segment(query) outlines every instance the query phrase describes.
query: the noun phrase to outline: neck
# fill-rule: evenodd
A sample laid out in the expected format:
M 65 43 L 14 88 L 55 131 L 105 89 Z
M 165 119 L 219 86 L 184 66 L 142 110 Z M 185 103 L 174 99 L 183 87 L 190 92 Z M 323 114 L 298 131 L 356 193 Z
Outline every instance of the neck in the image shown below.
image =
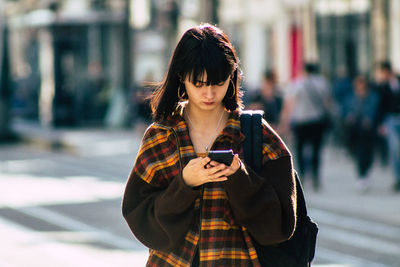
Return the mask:
M 208 111 L 200 110 L 193 108 L 192 109 L 189 103 L 186 107 L 187 114 L 185 115 L 190 116 L 190 121 L 195 125 L 193 125 L 195 129 L 207 131 L 210 128 L 215 129 L 216 125 L 220 122 L 221 118 L 221 116 L 224 116 L 224 107 L 221 105 L 219 108 Z M 222 120 L 224 119 L 223 117 Z

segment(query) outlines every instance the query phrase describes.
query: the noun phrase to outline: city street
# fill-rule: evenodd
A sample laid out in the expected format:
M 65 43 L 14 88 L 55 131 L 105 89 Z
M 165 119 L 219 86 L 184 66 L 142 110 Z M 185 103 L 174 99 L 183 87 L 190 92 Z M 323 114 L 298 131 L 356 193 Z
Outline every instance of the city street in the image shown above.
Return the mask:
M 169 118 L 185 100 L 184 118 L 190 125 L 190 135 L 197 152 L 206 152 L 227 119 L 225 110 L 241 109 L 241 103 L 249 110 L 263 110 L 265 119 L 279 132 L 291 151 L 295 170 L 316 166 L 322 144 L 320 188 L 315 192 L 309 174 L 301 177 L 309 216 L 318 224 L 319 230 L 313 267 L 400 267 L 400 183 L 394 179 L 393 166 L 399 166 L 396 156 L 400 154 L 400 0 L 254 0 L 242 1 L 220 0 L 80 0 L 0 0 L 0 267 L 133 267 L 146 265 L 149 249 L 136 240 L 122 215 L 121 204 L 127 179 L 134 164 L 144 131 L 150 121 L 176 123 Z M 206 258 L 214 263 L 221 249 L 231 259 L 243 257 L 232 233 L 222 239 L 214 235 L 215 247 Z M 221 195 L 214 190 L 210 198 L 211 212 L 229 208 L 229 202 L 218 201 Z M 356 180 L 369 172 L 371 155 L 376 156 L 365 184 Z M 333 134 L 321 144 L 322 133 L 328 126 Z M 214 229 L 232 230 L 210 222 L 211 233 Z M 297 155 L 292 144 L 295 137 L 300 151 Z M 185 179 L 197 186 L 199 177 Z M 349 156 L 350 150 L 358 159 L 358 170 L 354 159 Z M 178 257 L 171 264 L 188 260 Z M 157 134 L 152 141 L 166 139 Z M 340 146 L 339 142 L 346 143 L 347 151 Z M 373 152 L 375 143 L 379 145 L 379 151 Z M 299 160 L 298 155 L 311 160 Z M 229 245 L 218 240 L 229 240 Z
M 53 153 L 35 149 L 25 146 L 9 146 L 1 148 L 0 183 L 0 231 L 2 238 L 0 254 L 0 266 L 144 266 L 147 250 L 133 238 L 121 215 L 120 207 L 125 178 L 129 173 L 132 156 L 125 155 L 94 158 L 90 157 L 76 157 L 61 153 Z
M 120 207 L 125 181 L 132 165 L 140 141 L 139 137 L 126 135 L 122 138 L 117 138 L 117 134 L 113 133 L 107 142 L 103 134 L 98 140 L 80 133 L 80 149 L 52 151 L 43 146 L 28 144 L 4 145 L 0 147 L 0 232 L 1 238 L 0 267 L 53 266 L 144 266 L 147 255 L 147 249 L 138 243 L 131 234 L 121 215 Z M 370 191 L 362 195 L 358 193 L 355 185 L 353 165 L 341 150 L 330 148 L 325 150 L 322 192 L 313 193 L 307 180 L 304 185 L 311 217 L 319 224 L 320 229 L 314 266 L 400 266 L 400 209 L 399 205 L 400 195 L 393 194 L 390 188 L 392 181 L 389 170 L 382 168 L 377 164 L 372 173 L 372 183 Z

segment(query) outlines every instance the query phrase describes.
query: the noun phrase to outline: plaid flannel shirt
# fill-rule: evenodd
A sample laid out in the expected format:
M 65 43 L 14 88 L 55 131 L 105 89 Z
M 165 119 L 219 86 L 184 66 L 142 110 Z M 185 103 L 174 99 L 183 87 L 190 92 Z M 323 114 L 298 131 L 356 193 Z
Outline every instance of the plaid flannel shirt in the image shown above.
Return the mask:
M 150 248 L 147 266 L 190 266 L 196 251 L 199 253 L 200 266 L 260 266 L 253 243 L 254 239 L 263 244 L 280 242 L 289 238 L 294 231 L 295 219 L 295 191 L 292 166 L 290 153 L 283 142 L 264 120 L 263 127 L 263 163 L 268 177 L 257 176 L 249 167 L 244 165 L 225 182 L 208 183 L 198 188 L 190 188 L 184 183 L 181 172 L 188 162 L 197 157 L 190 139 L 188 128 L 181 112 L 177 112 L 164 124 L 152 124 L 145 133 L 135 163 L 128 180 L 123 201 L 123 214 L 135 236 L 144 244 Z M 239 112 L 231 112 L 226 126 L 214 143 L 212 149 L 231 149 L 243 159 L 243 143 L 244 137 L 240 130 Z M 254 199 L 254 203 L 249 203 L 250 199 Z

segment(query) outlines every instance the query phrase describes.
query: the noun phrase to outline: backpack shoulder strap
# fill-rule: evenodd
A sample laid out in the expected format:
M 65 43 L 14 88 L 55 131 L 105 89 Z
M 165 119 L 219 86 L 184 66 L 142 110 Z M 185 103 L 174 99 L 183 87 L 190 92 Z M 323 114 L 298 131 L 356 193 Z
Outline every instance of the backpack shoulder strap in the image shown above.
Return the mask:
M 263 111 L 255 110 L 247 110 L 242 112 L 240 117 L 241 125 L 241 132 L 245 135 L 244 146 L 244 162 L 252 168 L 255 172 L 259 173 L 262 168 L 262 121 Z M 297 200 L 297 204 L 298 214 L 306 216 L 307 214 L 305 199 L 302 187 L 301 182 L 296 171 L 294 171 L 296 182 Z
M 262 167 L 262 119 L 264 112 L 261 110 L 247 110 L 242 112 L 240 117 L 241 125 L 241 130 L 245 137 L 244 144 L 244 159 L 245 163 L 251 167 L 255 172 L 260 172 Z
M 307 216 L 307 210 L 306 206 L 305 199 L 301 182 L 298 175 L 297 171 L 294 171 L 296 183 L 296 200 L 297 204 L 298 214 L 303 214 L 301 215 Z
M 252 146 L 253 140 L 252 142 L 251 126 L 252 114 L 246 111 L 243 111 L 240 116 L 241 130 L 241 131 L 245 137 L 244 142 L 244 162 L 248 165 L 253 168 L 252 164 L 253 160 L 252 159 L 253 155 L 252 150 Z

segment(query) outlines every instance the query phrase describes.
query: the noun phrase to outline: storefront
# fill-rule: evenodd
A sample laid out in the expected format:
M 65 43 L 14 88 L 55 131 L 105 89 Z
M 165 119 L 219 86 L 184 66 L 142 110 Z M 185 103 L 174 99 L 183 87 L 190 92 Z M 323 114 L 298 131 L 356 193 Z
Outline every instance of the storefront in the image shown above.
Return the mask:
M 125 56 L 121 45 L 123 41 L 123 16 L 116 14 L 105 14 L 90 12 L 82 16 L 74 16 L 73 14 L 57 15 L 43 11 L 34 11 L 22 17 L 15 18 L 10 22 L 12 47 L 11 52 L 14 72 L 15 92 L 14 102 L 18 104 L 16 116 L 37 120 L 46 125 L 59 126 L 100 125 L 104 123 L 114 90 L 121 90 L 123 79 L 122 63 Z
M 351 77 L 357 74 L 368 74 L 373 63 L 371 39 L 371 15 L 369 1 L 352 0 L 334 1 L 319 0 L 315 2 L 316 22 L 316 35 L 318 46 L 319 60 L 321 71 L 330 78 L 335 78 L 339 71 L 345 71 Z

